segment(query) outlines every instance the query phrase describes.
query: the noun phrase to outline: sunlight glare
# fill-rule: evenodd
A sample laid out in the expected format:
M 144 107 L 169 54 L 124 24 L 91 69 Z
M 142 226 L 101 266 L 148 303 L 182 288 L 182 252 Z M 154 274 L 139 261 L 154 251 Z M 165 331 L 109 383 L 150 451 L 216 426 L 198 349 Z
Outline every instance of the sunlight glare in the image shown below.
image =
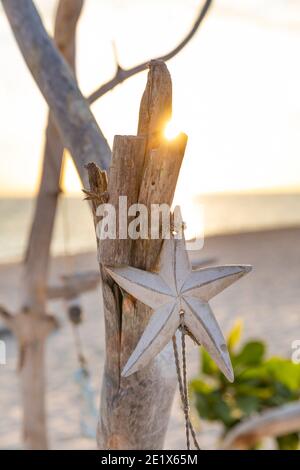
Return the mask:
M 66 152 L 64 156 L 63 176 L 62 179 L 62 187 L 64 192 L 72 194 L 81 194 L 82 185 L 73 161 L 68 152 Z
M 172 140 L 176 138 L 179 134 L 180 133 L 179 126 L 172 120 L 166 124 L 166 126 L 164 132 L 164 134 L 167 140 Z

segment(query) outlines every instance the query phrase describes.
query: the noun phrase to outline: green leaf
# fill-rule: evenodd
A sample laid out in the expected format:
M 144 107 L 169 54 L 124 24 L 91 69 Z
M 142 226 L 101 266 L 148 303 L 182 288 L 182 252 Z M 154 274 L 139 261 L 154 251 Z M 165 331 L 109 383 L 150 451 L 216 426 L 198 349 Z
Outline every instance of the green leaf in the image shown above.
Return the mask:
M 266 363 L 266 367 L 271 376 L 277 381 L 281 383 L 291 390 L 295 391 L 300 389 L 300 364 L 295 364 L 289 360 L 280 358 L 270 358 Z
M 253 366 L 241 371 L 240 373 L 236 375 L 236 381 L 242 383 L 246 381 L 252 381 L 255 383 L 266 383 L 270 382 L 271 378 L 270 373 L 268 369 L 265 364 L 266 363 L 263 363 L 257 366 Z
M 229 406 L 222 398 L 218 397 L 215 402 L 214 404 L 215 412 L 218 418 L 223 422 L 226 427 L 230 427 L 233 423 L 235 421 L 231 414 L 231 410 Z
M 255 386 L 250 383 L 245 383 L 241 384 L 237 384 L 236 387 L 236 393 L 239 395 L 255 397 L 263 401 L 264 400 L 270 399 L 274 394 L 274 390 L 272 386 L 263 385 L 259 385 Z
M 220 391 L 213 391 L 212 393 L 206 394 L 196 394 L 196 405 L 199 415 L 204 419 L 212 421 L 221 421 L 227 428 L 231 426 L 236 421 L 233 417 L 231 413 L 231 409 L 227 402 L 224 400 Z
M 297 433 L 293 433 L 286 435 L 277 437 L 276 439 L 278 447 L 281 450 L 298 450 L 299 446 L 299 434 Z
M 243 328 L 243 324 L 242 320 L 238 319 L 235 323 L 228 336 L 227 340 L 227 344 L 229 352 L 230 353 L 232 353 L 235 347 L 236 346 L 237 346 L 240 341 L 242 334 Z
M 201 359 L 201 375 L 190 382 L 190 390 L 193 395 L 195 405 L 200 416 L 205 419 L 222 423 L 227 431 L 242 419 L 263 411 L 272 408 L 300 399 L 300 364 L 293 364 L 291 360 L 280 358 L 265 359 L 265 344 L 260 341 L 251 341 L 247 343 L 237 352 L 232 351 L 238 343 L 241 333 L 241 325 L 235 325 L 228 338 L 228 342 L 236 380 L 233 384 L 227 382 L 210 356 L 203 348 L 200 349 Z M 299 444 L 299 434 L 279 437 L 277 441 L 279 448 L 295 449 Z
M 199 414 L 201 418 L 206 419 L 211 421 L 218 420 L 218 417 L 213 406 L 212 405 L 211 395 L 210 394 L 204 395 L 206 394 L 197 394 L 196 397 L 196 407 Z
M 247 343 L 246 343 L 242 349 L 239 354 L 237 354 L 233 359 L 234 366 L 241 365 L 245 367 L 260 365 L 264 357 L 265 351 L 265 346 L 263 342 L 257 341 L 252 341 Z
M 248 416 L 253 413 L 259 410 L 260 402 L 260 400 L 255 396 L 237 396 L 236 400 L 237 404 L 237 405 L 242 412 L 244 416 Z
M 293 392 L 283 384 L 279 382 L 275 382 L 274 381 L 273 386 L 274 391 L 272 396 L 267 400 L 266 401 L 265 405 L 268 406 L 274 407 L 275 406 L 280 406 L 288 402 L 295 400 L 296 398 Z
M 217 366 L 213 360 L 211 358 L 205 349 L 202 346 L 201 351 L 201 356 L 202 372 L 207 375 L 211 376 L 215 376 L 219 374 L 219 370 Z
M 213 388 L 205 382 L 203 380 L 196 378 L 198 379 L 193 379 L 189 384 L 190 391 L 195 394 L 205 394 L 203 395 L 210 394 L 213 390 Z

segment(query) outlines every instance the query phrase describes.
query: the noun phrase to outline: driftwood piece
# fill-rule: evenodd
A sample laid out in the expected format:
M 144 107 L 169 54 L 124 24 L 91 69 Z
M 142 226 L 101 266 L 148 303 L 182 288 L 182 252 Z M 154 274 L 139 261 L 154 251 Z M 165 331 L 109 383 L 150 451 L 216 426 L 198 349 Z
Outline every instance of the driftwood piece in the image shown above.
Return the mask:
M 46 309 L 47 291 L 47 280 L 51 241 L 60 189 L 60 179 L 64 147 L 54 120 L 54 115 L 50 111 L 47 126 L 42 175 L 25 261 L 23 277 L 23 305 L 30 309 L 24 317 L 22 313 L 16 317 L 16 324 L 13 330 L 17 337 L 20 351 L 19 368 L 21 374 L 23 405 L 23 431 L 25 446 L 32 449 L 45 449 L 48 445 L 45 404 L 45 370 L 44 355 L 46 336 L 53 330 L 45 327 L 44 313 Z M 83 5 L 83 0 L 61 0 L 58 5 L 56 16 L 54 32 L 54 40 L 58 48 L 69 65 L 75 78 L 75 55 L 76 29 Z M 22 337 L 26 330 L 19 325 L 29 326 L 32 333 L 31 341 L 27 341 Z M 36 315 L 41 314 L 43 319 Z
M 60 180 L 64 147 L 54 121 L 52 113 L 50 111 L 47 124 L 42 173 L 30 234 L 25 261 L 25 269 L 23 285 L 23 303 L 30 307 L 43 313 L 46 295 L 46 283 L 50 253 L 50 248 L 60 187 Z M 60 0 L 57 10 L 54 31 L 54 40 L 59 50 L 71 68 L 75 76 L 76 28 L 82 10 L 83 0 Z
M 58 198 L 60 190 L 60 179 L 62 159 L 64 148 L 55 124 L 52 113 L 50 112 L 47 125 L 43 167 L 39 191 L 25 259 L 21 293 L 22 311 L 11 319 L 10 326 L 17 338 L 19 349 L 19 367 L 21 378 L 23 406 L 23 431 L 25 447 L 32 449 L 45 449 L 48 445 L 47 440 L 46 417 L 45 409 L 44 354 L 46 337 L 55 327 L 55 321 L 49 322 L 49 317 L 44 315 L 46 309 L 47 291 L 47 276 L 51 241 Z M 60 0 L 56 15 L 54 40 L 58 48 L 71 68 L 70 72 L 75 69 L 75 40 L 76 28 L 84 0 Z M 17 31 L 21 36 L 31 34 L 31 41 L 35 33 L 26 31 L 26 20 L 22 24 L 23 32 Z M 8 7 L 13 15 L 16 2 L 9 2 Z M 17 2 L 20 9 L 18 14 L 22 14 L 22 8 L 26 8 L 25 2 Z M 38 43 L 37 48 L 30 51 L 32 61 L 34 54 L 43 55 L 38 53 Z M 36 72 L 43 74 L 47 73 L 45 69 Z M 30 41 L 23 47 L 29 47 Z M 26 19 L 30 21 L 30 16 Z
M 170 207 L 171 206 L 178 177 L 188 137 L 184 134 L 180 134 L 177 138 L 171 141 L 165 141 L 161 140 L 159 147 L 150 149 L 147 154 L 142 181 L 139 193 L 138 202 L 146 206 L 148 210 L 148 239 L 139 239 L 134 241 L 134 248 L 132 258 L 132 265 L 147 270 L 153 268 L 162 243 L 161 236 L 157 240 L 151 239 L 151 205 L 163 203 Z M 161 229 L 161 223 L 159 228 Z
M 172 111 L 172 83 L 170 74 L 164 62 L 157 60 L 152 60 L 149 65 L 149 70 L 146 87 L 141 100 L 138 125 L 138 135 L 146 136 L 147 140 L 147 151 L 149 151 L 153 148 L 157 148 L 163 139 L 163 133 L 167 122 L 171 119 Z
M 47 289 L 47 295 L 48 299 L 58 299 L 60 298 L 69 299 L 73 297 L 76 297 L 81 294 L 95 289 L 99 285 L 100 279 L 99 271 L 88 271 L 80 273 L 76 273 L 72 275 L 68 275 L 62 276 L 62 280 L 61 284 L 57 285 L 49 285 Z
M 157 449 L 162 448 L 173 398 L 176 386 L 176 374 L 171 350 L 166 349 L 160 354 L 144 369 L 127 378 L 120 377 L 121 369 L 136 345 L 148 321 L 151 312 L 145 305 L 126 295 L 105 271 L 102 266 L 103 261 L 112 260 L 122 262 L 134 259 L 139 251 L 145 249 L 131 241 L 121 245 L 121 250 L 116 240 L 108 240 L 99 244 L 99 254 L 106 326 L 106 358 L 101 399 L 101 408 L 98 438 L 99 448 L 122 449 Z M 173 154 L 179 153 L 178 146 L 173 147 L 169 143 L 169 157 L 174 160 L 168 172 L 158 171 L 165 166 L 161 160 L 167 156 L 165 152 L 157 152 L 157 159 L 148 157 L 154 149 L 163 146 L 161 128 L 166 116 L 170 116 L 171 102 L 171 79 L 164 63 L 150 63 L 150 71 L 145 93 L 141 106 L 139 128 L 142 132 L 138 135 L 146 139 L 147 145 L 143 156 L 140 145 L 136 145 L 136 152 L 128 151 L 128 142 L 132 144 L 138 141 L 136 137 L 118 137 L 115 143 L 113 160 L 119 167 L 123 166 L 121 189 L 115 182 L 122 173 L 113 166 L 109 174 L 108 187 L 108 196 L 110 201 L 116 201 L 120 190 L 125 192 L 131 202 L 138 202 L 142 186 L 146 183 L 151 186 L 151 181 L 145 181 L 146 175 L 152 174 L 159 178 L 156 191 L 146 191 L 144 202 L 149 207 L 155 194 L 155 202 L 164 203 L 166 196 L 172 200 L 184 151 L 185 145 L 180 146 L 181 155 L 175 158 Z M 124 159 L 135 161 L 144 161 L 140 180 L 132 182 L 129 169 L 133 164 L 124 166 Z M 94 174 L 98 171 L 94 164 L 89 166 L 91 191 L 100 194 L 106 191 L 105 187 L 98 188 L 93 184 L 101 179 Z M 156 239 L 153 244 L 149 243 L 148 254 L 153 262 L 149 269 L 154 268 L 160 249 Z M 157 168 L 158 172 L 149 172 L 149 163 L 151 168 Z M 140 163 L 134 177 L 138 179 Z M 126 157 L 122 152 L 123 142 Z M 114 158 L 118 152 L 119 158 Z
M 3 6 L 25 60 L 53 113 L 49 120 L 48 135 L 51 139 L 47 142 L 46 152 L 53 155 L 61 155 L 62 149 L 55 126 L 57 125 L 64 144 L 71 152 L 80 175 L 83 181 L 86 175 L 83 170 L 84 162 L 92 160 L 103 168 L 107 168 L 110 157 L 110 150 L 105 140 L 77 86 L 71 71 L 53 45 L 46 32 L 31 0 L 2 0 Z M 53 216 L 56 205 L 61 161 L 57 160 L 55 165 L 45 164 L 42 180 L 43 190 L 37 207 L 36 218 L 40 222 L 44 213 L 48 215 L 47 225 L 36 223 L 27 253 L 28 272 L 33 267 L 34 271 L 28 280 L 28 285 L 24 290 L 24 302 L 29 316 L 31 311 L 44 312 L 43 304 L 46 291 L 43 276 L 47 269 L 47 252 L 53 225 Z M 28 382 L 23 389 L 23 394 L 27 396 L 28 412 L 25 413 L 25 421 L 30 422 L 24 431 L 27 446 L 33 448 L 45 448 L 47 444 L 45 429 L 44 394 L 43 360 L 44 346 L 37 338 L 37 344 L 31 343 L 27 351 L 28 361 L 23 361 L 26 367 L 22 366 L 22 380 Z M 77 0 L 61 0 L 57 15 L 61 17 L 61 25 L 68 23 L 71 32 L 75 27 L 78 18 L 63 14 L 73 9 L 80 12 L 82 2 Z M 65 50 L 69 29 L 59 25 L 55 29 L 56 38 L 60 39 L 57 43 L 69 63 L 74 51 L 70 46 Z M 166 56 L 166 60 L 180 51 L 193 35 L 202 21 L 211 2 L 207 0 L 191 31 L 178 47 Z M 45 248 L 38 249 L 37 241 L 39 237 Z M 35 260 L 40 259 L 39 268 L 34 268 Z M 138 72 L 131 70 L 124 79 Z M 43 237 L 38 231 L 44 226 Z M 35 387 L 35 392 L 31 394 L 31 387 Z M 40 236 L 35 238 L 35 233 Z
M 111 166 L 109 171 L 108 186 L 107 188 L 108 198 L 107 202 L 115 208 L 117 216 L 116 233 L 116 239 L 103 239 L 100 243 L 100 250 L 99 255 L 102 263 L 107 264 L 120 264 L 129 262 L 132 240 L 128 237 L 127 230 L 123 233 L 121 224 L 119 215 L 124 215 L 124 211 L 127 217 L 128 207 L 137 202 L 144 161 L 146 145 L 146 138 L 135 136 L 115 136 L 114 140 Z M 126 203 L 126 207 L 122 208 L 118 203 Z M 119 200 L 120 196 L 127 197 L 127 202 L 123 199 Z M 127 229 L 127 219 L 124 227 Z
M 274 409 L 268 410 L 237 425 L 227 434 L 221 446 L 222 449 L 227 450 L 240 450 L 249 449 L 264 437 L 271 437 L 280 436 L 291 433 L 300 431 L 300 403 L 290 403 Z

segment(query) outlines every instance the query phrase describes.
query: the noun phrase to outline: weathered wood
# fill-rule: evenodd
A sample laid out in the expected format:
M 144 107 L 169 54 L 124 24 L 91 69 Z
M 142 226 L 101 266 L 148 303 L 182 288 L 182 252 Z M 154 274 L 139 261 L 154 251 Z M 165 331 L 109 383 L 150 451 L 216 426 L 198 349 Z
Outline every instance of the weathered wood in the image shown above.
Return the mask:
M 72 275 L 68 275 L 62 276 L 62 280 L 61 284 L 57 285 L 49 285 L 47 289 L 47 299 L 57 299 L 61 298 L 65 299 L 69 299 L 73 297 L 76 297 L 82 293 L 90 291 L 95 289 L 99 285 L 100 279 L 99 271 L 86 271 L 88 272 L 76 273 Z
M 163 135 L 166 125 L 171 118 L 172 112 L 172 83 L 170 74 L 164 62 L 159 60 L 152 60 L 149 65 L 149 70 L 147 84 L 141 100 L 138 125 L 138 135 L 147 136 L 147 152 L 154 148 L 157 148 L 164 138 Z
M 24 347 L 20 345 L 19 354 L 19 369 L 20 375 L 23 410 L 22 432 L 23 436 L 24 447 L 31 450 L 45 450 L 48 446 L 48 433 L 46 419 L 45 374 L 45 339 L 43 338 L 29 344 Z
M 47 152 L 58 155 L 62 153 L 62 146 L 59 141 L 55 126 L 56 124 L 65 146 L 70 150 L 81 178 L 85 181 L 85 173 L 83 169 L 85 162 L 93 160 L 103 168 L 107 168 L 110 157 L 110 150 L 105 140 L 77 86 L 71 71 L 53 45 L 46 32 L 31 0 L 1 0 L 23 56 L 49 106 L 53 112 L 53 116 L 49 121 L 48 131 L 52 142 L 52 148 Z M 38 373 L 44 361 L 44 345 L 40 338 L 36 338 L 36 342 L 31 342 L 26 349 L 28 360 L 23 356 L 25 366 L 22 367 L 24 401 L 29 425 L 25 430 L 27 446 L 34 448 L 46 448 L 44 397 L 43 399 L 44 381 L 43 373 Z M 42 252 L 35 248 L 34 235 L 30 242 L 27 254 L 27 267 L 34 266 L 34 260 L 41 256 L 39 267 L 28 280 L 28 284 L 24 291 L 25 306 L 34 308 L 27 311 L 28 316 L 33 311 L 42 313 L 42 307 L 46 289 L 45 284 L 41 280 L 47 269 L 46 249 Z M 60 164 L 58 160 L 54 172 L 54 178 L 50 178 L 51 183 L 40 199 L 37 209 L 37 219 L 41 220 L 43 212 L 54 213 L 56 205 L 58 186 L 55 182 L 59 178 Z M 189 40 L 202 20 L 211 1 L 207 1 L 191 32 L 183 42 L 172 54 L 177 53 Z M 68 61 L 67 51 L 63 51 L 63 46 L 66 42 L 65 28 L 55 28 L 56 36 L 63 39 L 58 44 Z M 48 229 L 40 237 L 45 247 L 50 244 L 50 235 L 53 225 L 52 215 L 49 219 Z M 81 8 L 80 2 L 73 0 L 62 0 L 60 6 L 64 3 L 67 8 Z M 42 179 L 45 189 L 48 179 L 44 176 L 50 174 L 54 167 L 45 167 Z M 34 412 L 30 414 L 30 407 L 38 403 Z M 63 21 L 68 22 L 71 18 L 62 14 Z M 37 233 L 41 227 L 38 223 L 33 233 Z M 34 393 L 30 394 L 30 383 L 34 388 Z M 70 47 L 70 57 L 75 52 Z M 58 16 L 65 11 L 58 9 Z M 72 18 L 68 25 L 72 28 Z M 37 420 L 39 425 L 35 427 Z M 36 274 L 40 271 L 41 275 Z
M 105 239 L 100 242 L 100 257 L 103 264 L 128 263 L 130 259 L 130 253 L 132 241 L 128 236 L 127 231 L 121 234 L 120 217 L 125 216 L 125 227 L 127 230 L 127 217 L 128 207 L 137 202 L 142 175 L 146 146 L 146 138 L 137 136 L 115 136 L 114 141 L 111 167 L 109 171 L 108 186 L 107 190 L 108 194 L 108 203 L 115 208 L 117 217 L 116 224 L 116 240 Z M 120 196 L 125 196 L 127 200 L 119 200 Z M 126 203 L 126 207 L 122 207 L 122 203 Z
M 33 311 L 25 310 L 13 317 L 13 321 L 10 327 L 18 342 L 19 354 L 18 368 L 20 375 L 21 387 L 23 406 L 23 424 L 22 422 L 24 446 L 33 450 L 42 450 L 46 448 L 48 444 L 48 439 L 46 423 L 45 402 L 45 395 L 44 391 L 45 383 L 45 341 L 49 334 L 57 327 L 57 323 L 54 317 L 47 315 L 42 315 Z
M 151 313 L 149 308 L 122 292 L 117 284 L 105 272 L 102 265 L 103 261 L 126 262 L 136 256 L 136 251 L 142 249 L 131 240 L 118 246 L 118 240 L 107 240 L 99 244 L 99 256 L 102 282 L 106 327 L 106 359 L 101 398 L 101 408 L 98 438 L 99 448 L 122 449 L 157 449 L 162 448 L 173 397 L 176 386 L 176 374 L 171 350 L 166 349 L 160 354 L 144 369 L 127 378 L 121 377 L 121 370 L 137 343 L 140 336 L 144 330 Z M 141 106 L 139 127 L 140 131 L 139 138 L 127 136 L 117 138 L 113 159 L 114 165 L 109 173 L 108 190 L 109 201 L 117 202 L 120 191 L 132 202 L 138 202 L 142 185 L 149 176 L 148 159 L 153 148 L 160 147 L 163 138 L 160 127 L 165 120 L 166 115 L 170 116 L 171 102 L 171 79 L 164 63 L 151 63 L 149 77 Z M 171 200 L 175 190 L 176 182 L 184 151 L 185 144 L 182 148 L 180 158 L 175 158 L 169 172 L 161 172 L 157 192 L 148 191 L 144 201 L 149 206 L 155 194 L 155 202 L 165 202 L 165 194 Z M 97 187 L 98 178 L 93 174 L 98 171 L 94 166 L 89 166 L 91 189 L 96 195 L 106 191 L 105 187 Z M 140 145 L 134 152 L 130 150 L 134 142 L 139 142 L 142 136 L 147 140 L 147 146 L 143 156 Z M 153 245 L 149 244 L 149 257 L 156 261 L 159 251 L 156 239 Z M 151 158 L 151 167 L 163 168 L 163 163 L 157 158 Z M 134 176 L 131 171 L 137 160 L 139 164 Z M 140 160 L 144 162 L 140 178 Z M 166 156 L 165 152 L 159 152 L 161 158 Z M 133 175 L 136 181 L 130 180 Z M 150 268 L 154 269 L 155 261 Z M 125 153 L 123 157 L 122 148 Z
M 71 70 L 50 39 L 31 0 L 2 0 L 3 7 L 25 61 L 50 108 L 53 115 L 62 140 L 65 146 L 71 153 L 80 176 L 86 186 L 87 176 L 83 166 L 90 161 L 96 162 L 101 168 L 106 169 L 109 165 L 111 153 L 108 144 L 91 112 L 87 102 L 82 95 L 77 85 Z
M 264 437 L 274 437 L 300 431 L 300 405 L 297 401 L 296 403 L 290 403 L 277 408 L 265 411 L 258 415 L 244 421 L 234 427 L 226 436 L 220 447 L 225 450 L 231 450 L 235 449 L 242 450 L 251 448 L 253 446 Z
M 92 164 L 88 166 L 91 190 L 98 194 L 101 201 L 101 194 L 107 193 L 106 201 L 115 208 L 117 216 L 120 210 L 119 203 L 119 196 L 127 196 L 127 205 L 129 206 L 137 201 L 145 153 L 146 138 L 134 136 L 115 136 L 108 184 L 103 178 L 101 172 Z M 122 296 L 119 288 L 113 284 L 102 271 L 103 280 L 102 289 L 105 321 L 106 343 L 106 356 L 105 373 L 109 378 L 109 382 L 114 383 L 114 388 L 118 390 L 120 377 L 121 331 L 121 303 Z M 127 263 L 130 258 L 131 241 L 129 237 L 119 240 L 119 219 L 118 217 L 116 239 L 104 239 L 98 242 L 98 254 L 99 258 L 109 264 L 113 262 L 122 263 Z M 99 219 L 96 214 L 97 208 L 96 197 L 93 204 L 95 225 L 99 224 Z M 103 406 L 101 411 L 102 419 L 105 419 L 106 411 L 106 406 Z
M 134 241 L 134 249 L 132 257 L 132 265 L 146 270 L 152 269 L 155 263 L 162 244 L 161 236 L 157 240 L 151 239 L 151 205 L 163 203 L 170 207 L 171 206 L 178 177 L 188 137 L 184 134 L 180 134 L 177 138 L 172 141 L 161 141 L 159 147 L 150 149 L 147 154 L 144 168 L 143 179 L 139 193 L 138 202 L 146 206 L 148 210 L 148 239 L 138 239 Z M 161 229 L 161 223 L 159 228 Z
M 61 171 L 64 148 L 55 124 L 52 113 L 49 113 L 44 150 L 42 173 L 30 235 L 25 260 L 25 271 L 23 285 L 24 303 L 31 308 L 43 311 L 45 302 L 46 279 L 47 275 L 51 241 L 53 230 L 58 198 L 60 191 L 60 183 Z M 54 40 L 59 50 L 73 71 L 75 78 L 76 29 L 83 5 L 83 0 L 60 0 L 57 10 L 54 31 Z
M 25 260 L 25 270 L 24 281 L 26 288 L 28 300 L 24 299 L 25 303 L 32 308 L 39 309 L 39 302 L 44 309 L 46 282 L 50 248 L 58 197 L 60 190 L 61 167 L 64 148 L 54 122 L 52 113 L 50 113 L 48 119 L 43 160 L 42 174 L 37 199 Z M 60 0 L 56 14 L 54 40 L 57 46 L 69 64 L 75 74 L 75 44 L 76 28 L 83 4 L 83 0 Z M 35 305 L 31 305 L 34 298 Z
M 44 449 L 48 446 L 47 437 L 45 405 L 44 361 L 45 341 L 52 328 L 44 327 L 50 324 L 46 320 L 44 314 L 46 309 L 47 291 L 47 279 L 51 240 L 52 236 L 58 197 L 60 192 L 60 182 L 61 168 L 64 148 L 55 124 L 52 113 L 50 113 L 47 127 L 41 180 L 26 254 L 22 279 L 21 302 L 26 311 L 26 315 L 22 312 L 14 317 L 11 327 L 17 338 L 20 357 L 19 362 L 22 387 L 23 411 L 23 431 L 25 446 L 31 449 Z M 76 28 L 84 0 L 60 0 L 56 15 L 54 41 L 65 58 L 74 72 L 75 70 L 75 42 Z M 30 331 L 30 340 L 27 338 Z

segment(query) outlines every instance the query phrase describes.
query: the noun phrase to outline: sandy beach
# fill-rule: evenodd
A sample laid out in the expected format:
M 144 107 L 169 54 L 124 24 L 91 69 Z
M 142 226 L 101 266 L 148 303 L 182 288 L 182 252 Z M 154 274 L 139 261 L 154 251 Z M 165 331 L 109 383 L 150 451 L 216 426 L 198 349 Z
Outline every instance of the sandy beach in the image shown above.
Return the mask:
M 215 264 L 245 263 L 253 265 L 254 271 L 210 302 L 223 332 L 228 333 L 237 316 L 244 321 L 244 340 L 248 338 L 264 338 L 267 342 L 269 356 L 278 354 L 288 357 L 292 354 L 291 343 L 296 339 L 300 339 L 299 287 L 300 283 L 300 228 L 291 228 L 260 232 L 211 237 L 206 239 L 204 248 L 201 253 L 202 258 L 216 258 Z M 49 339 L 47 353 L 48 420 L 51 449 L 95 449 L 95 440 L 84 438 L 80 434 L 79 418 L 80 420 L 78 386 L 74 380 L 74 373 L 77 367 L 72 331 L 65 314 L 66 309 L 63 301 L 49 302 L 49 312 L 54 313 L 60 320 L 60 329 Z M 1 411 L 0 430 L 0 449 L 14 449 L 21 448 L 20 430 L 21 412 L 16 369 L 17 357 L 16 344 L 12 336 L 2 336 L 7 346 L 7 365 L 0 367 L 0 407 Z M 97 403 L 99 399 L 104 350 L 104 330 L 99 289 L 81 296 L 85 317 L 81 332 L 84 350 L 88 359 Z M 0 303 L 15 311 L 18 307 L 18 294 L 20 286 L 20 264 L 0 265 Z M 76 270 L 97 269 L 96 253 L 75 255 L 67 260 L 60 256 L 52 261 L 50 281 L 56 283 L 60 275 Z M 165 447 L 171 449 L 180 449 L 185 448 L 183 417 L 181 411 L 178 393 L 174 401 Z M 205 448 L 217 447 L 217 427 L 197 422 L 197 429 L 200 445 Z M 199 364 L 198 348 L 189 342 L 189 376 L 193 377 L 197 372 Z

